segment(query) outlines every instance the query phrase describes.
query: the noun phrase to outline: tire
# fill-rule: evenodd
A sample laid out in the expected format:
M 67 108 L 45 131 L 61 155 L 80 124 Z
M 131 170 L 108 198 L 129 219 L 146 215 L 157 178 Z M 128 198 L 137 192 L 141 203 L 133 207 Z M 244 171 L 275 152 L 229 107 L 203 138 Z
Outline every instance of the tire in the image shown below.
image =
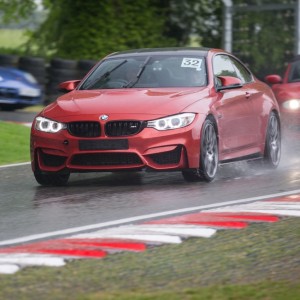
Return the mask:
M 276 168 L 279 164 L 281 156 L 281 131 L 280 122 L 277 114 L 273 112 L 272 111 L 269 117 L 269 118 L 266 136 L 265 143 L 265 148 L 263 160 L 263 165 L 267 167 L 272 169 Z
M 24 56 L 20 57 L 18 64 L 20 69 L 41 68 L 43 68 L 44 69 L 46 64 L 45 59 L 40 57 L 39 57 Z
M 94 60 L 79 60 L 78 63 L 78 68 L 80 71 L 84 71 L 88 72 L 89 71 L 95 66 L 98 61 Z
M 67 185 L 70 175 L 70 173 L 68 172 L 60 173 L 62 172 L 45 173 L 41 172 L 38 168 L 34 171 L 34 175 L 36 180 L 40 185 L 45 186 L 63 186 Z
M 55 95 L 54 91 L 53 93 L 48 93 L 45 95 L 44 104 L 45 105 L 47 105 L 56 101 L 58 97 L 59 97 L 63 94 L 58 94 L 58 91 Z
M 196 169 L 184 170 L 182 174 L 185 180 L 190 182 L 201 181 L 211 182 L 215 177 L 217 173 L 219 161 L 218 150 L 218 144 L 217 135 L 216 131 L 215 124 L 212 120 L 208 118 L 205 121 L 203 125 L 201 134 L 200 155 L 200 167 Z
M 7 67 L 17 67 L 19 59 L 19 57 L 15 55 L 4 54 L 0 54 L 0 66 Z
M 20 70 L 27 72 L 34 76 L 34 77 L 37 81 L 39 84 L 44 85 L 47 81 L 47 73 L 45 69 L 36 67 L 26 68 L 28 67 L 20 67 Z
M 52 60 L 51 58 L 50 64 L 51 68 L 59 69 L 63 69 L 76 70 L 77 68 L 77 61 L 75 60 L 64 59 L 58 58 L 53 58 Z
M 49 76 L 51 79 L 55 79 L 59 81 L 59 80 L 64 79 L 66 79 L 71 80 L 75 78 L 76 79 L 78 72 L 77 70 L 69 69 L 63 69 L 49 68 Z
M 96 65 L 98 61 L 94 60 L 79 60 L 78 63 L 78 78 L 83 79 L 92 68 Z

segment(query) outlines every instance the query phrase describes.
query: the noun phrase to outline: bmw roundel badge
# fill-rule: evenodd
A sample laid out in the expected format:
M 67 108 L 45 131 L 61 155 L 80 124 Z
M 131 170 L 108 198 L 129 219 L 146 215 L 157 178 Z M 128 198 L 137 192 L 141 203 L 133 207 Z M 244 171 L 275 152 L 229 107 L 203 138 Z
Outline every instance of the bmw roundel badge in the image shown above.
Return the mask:
M 108 119 L 108 115 L 104 115 L 106 114 L 100 116 L 100 120 L 107 120 Z

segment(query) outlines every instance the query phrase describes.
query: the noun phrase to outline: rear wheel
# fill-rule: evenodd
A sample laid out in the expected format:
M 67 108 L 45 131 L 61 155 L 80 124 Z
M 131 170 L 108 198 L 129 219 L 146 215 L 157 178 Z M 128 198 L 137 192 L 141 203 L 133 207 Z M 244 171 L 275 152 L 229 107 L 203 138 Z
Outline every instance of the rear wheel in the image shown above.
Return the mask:
M 47 186 L 65 186 L 68 182 L 70 175 L 70 173 L 68 172 L 61 173 L 63 172 L 44 173 L 42 172 L 38 169 L 34 171 L 34 175 L 36 180 L 40 185 Z
M 280 161 L 281 153 L 281 137 L 280 122 L 278 117 L 273 111 L 270 115 L 268 125 L 265 144 L 265 149 L 263 161 L 265 166 L 272 168 L 276 168 L 278 165 Z
M 200 155 L 200 168 L 187 170 L 182 171 L 183 176 L 186 181 L 198 181 L 203 180 L 208 182 L 212 181 L 215 177 L 217 172 L 219 162 L 218 149 L 217 133 L 216 132 L 215 126 L 212 120 L 206 119 L 203 125 L 201 136 Z

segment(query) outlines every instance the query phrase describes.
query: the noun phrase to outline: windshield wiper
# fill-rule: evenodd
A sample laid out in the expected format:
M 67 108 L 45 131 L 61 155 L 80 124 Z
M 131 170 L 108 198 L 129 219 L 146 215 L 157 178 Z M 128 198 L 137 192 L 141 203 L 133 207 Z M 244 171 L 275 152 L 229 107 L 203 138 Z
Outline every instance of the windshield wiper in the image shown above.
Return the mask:
M 141 66 L 137 74 L 135 79 L 131 80 L 129 83 L 124 86 L 124 88 L 130 88 L 134 86 L 139 80 L 146 66 L 151 58 L 151 56 L 147 57 L 143 64 Z
M 98 78 L 95 80 L 90 84 L 86 87 L 85 88 L 85 89 L 89 89 L 90 88 L 95 84 L 106 78 L 113 72 L 127 62 L 127 60 L 123 60 L 122 62 L 118 64 L 113 68 L 110 70 L 106 72 Z

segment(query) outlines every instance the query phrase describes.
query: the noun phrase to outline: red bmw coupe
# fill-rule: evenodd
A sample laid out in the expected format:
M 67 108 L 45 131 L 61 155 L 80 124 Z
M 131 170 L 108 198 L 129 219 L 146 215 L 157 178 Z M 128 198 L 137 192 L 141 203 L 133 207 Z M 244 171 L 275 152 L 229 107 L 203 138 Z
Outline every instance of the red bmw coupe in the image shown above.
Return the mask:
M 165 48 L 163 49 L 143 49 L 114 53 L 102 59 L 82 80 L 70 81 L 60 84 L 60 88 L 67 92 L 41 111 L 34 120 L 31 132 L 31 151 L 32 169 L 37 182 L 42 185 L 66 185 L 71 172 L 96 172 L 133 171 L 148 169 L 159 171 L 181 171 L 184 179 L 188 181 L 212 181 L 216 176 L 219 164 L 241 160 L 260 159 L 266 167 L 276 168 L 279 164 L 281 151 L 281 129 L 278 104 L 271 89 L 264 83 L 256 79 L 246 66 L 231 54 L 219 49 L 197 48 Z
M 282 120 L 283 125 L 287 128 L 291 128 L 300 129 L 300 57 L 296 57 L 293 61 L 289 63 L 286 70 L 283 78 L 279 75 L 275 74 L 266 76 L 265 80 L 271 85 L 274 93 L 279 103 Z

